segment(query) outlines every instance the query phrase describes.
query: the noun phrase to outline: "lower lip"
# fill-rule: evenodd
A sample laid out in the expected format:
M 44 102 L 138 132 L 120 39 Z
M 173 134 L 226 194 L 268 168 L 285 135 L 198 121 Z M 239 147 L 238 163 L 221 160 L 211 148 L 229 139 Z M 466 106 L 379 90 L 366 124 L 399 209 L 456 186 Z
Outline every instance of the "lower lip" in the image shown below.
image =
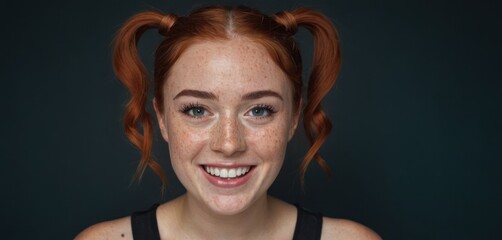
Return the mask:
M 243 185 L 250 179 L 255 167 L 252 167 L 249 172 L 245 175 L 244 176 L 230 179 L 225 179 L 214 176 L 206 172 L 203 166 L 201 166 L 201 170 L 206 178 L 212 184 L 217 187 L 224 188 L 231 188 L 238 187 Z

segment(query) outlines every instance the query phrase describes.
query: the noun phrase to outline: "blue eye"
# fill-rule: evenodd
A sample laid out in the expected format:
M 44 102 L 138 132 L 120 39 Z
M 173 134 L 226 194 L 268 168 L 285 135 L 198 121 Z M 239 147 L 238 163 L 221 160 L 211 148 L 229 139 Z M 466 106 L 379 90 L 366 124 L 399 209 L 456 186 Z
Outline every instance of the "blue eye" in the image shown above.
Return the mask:
M 209 115 L 208 114 L 207 110 L 203 107 L 198 105 L 199 104 L 187 104 L 189 105 L 184 105 L 179 111 L 186 115 L 195 118 L 201 118 L 207 115 Z
M 204 115 L 206 111 L 204 108 L 200 107 L 195 107 L 190 109 L 186 112 L 191 116 L 196 117 L 200 117 L 204 116 Z
M 272 107 L 268 106 L 256 106 L 249 111 L 249 115 L 253 117 L 259 117 L 257 118 L 263 117 L 267 117 L 269 116 L 275 112 Z
M 250 113 L 251 113 L 251 116 L 260 117 L 265 116 L 263 115 L 268 114 L 268 110 L 263 108 L 253 108 Z

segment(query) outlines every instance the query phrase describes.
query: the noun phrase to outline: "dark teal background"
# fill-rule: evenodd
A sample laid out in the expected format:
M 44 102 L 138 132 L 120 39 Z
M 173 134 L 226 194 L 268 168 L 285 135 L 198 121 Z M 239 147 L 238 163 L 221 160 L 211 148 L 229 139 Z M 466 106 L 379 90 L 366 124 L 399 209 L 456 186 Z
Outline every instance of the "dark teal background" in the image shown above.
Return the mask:
M 321 11 L 335 22 L 342 40 L 343 61 L 341 74 L 336 86 L 323 104 L 334 125 L 333 133 L 321 151 L 335 174 L 329 179 L 313 164 L 308 171 L 304 192 L 300 187 L 296 166 L 307 149 L 302 130 L 292 141 L 283 171 L 270 192 L 274 195 L 330 216 L 355 220 L 375 230 L 385 239 L 502 239 L 502 183 L 502 142 L 501 23 L 501 4 L 496 1 L 348 1 L 253 1 L 238 1 L 269 13 L 305 6 Z M 125 20 L 138 11 L 156 9 L 181 15 L 202 4 L 198 1 L 114 1 L 5 1 L 1 3 L 1 121 L 0 155 L 1 209 L 1 239 L 70 239 L 90 224 L 124 216 L 180 194 L 182 189 L 170 169 L 167 148 L 157 132 L 153 151 L 168 173 L 168 187 L 164 200 L 160 195 L 160 181 L 149 170 L 140 184 L 130 183 L 139 155 L 122 133 L 121 116 L 128 94 L 113 76 L 111 65 L 111 47 L 114 34 Z M 155 47 L 161 39 L 155 31 L 148 31 L 139 44 L 145 63 L 150 67 Z M 310 57 L 311 40 L 306 31 L 300 31 L 298 37 L 306 59 Z M 235 4 L 231 1 L 205 1 L 211 3 Z

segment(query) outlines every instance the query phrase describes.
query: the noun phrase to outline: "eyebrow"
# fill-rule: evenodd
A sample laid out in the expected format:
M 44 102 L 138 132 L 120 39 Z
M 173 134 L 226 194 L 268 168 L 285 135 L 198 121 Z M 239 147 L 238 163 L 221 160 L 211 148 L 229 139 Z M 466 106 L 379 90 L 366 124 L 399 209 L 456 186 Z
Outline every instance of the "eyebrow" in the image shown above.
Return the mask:
M 173 99 L 174 100 L 180 97 L 184 96 L 188 96 L 205 99 L 215 100 L 219 99 L 218 98 L 215 94 L 210 92 L 197 90 L 189 89 L 185 89 L 178 93 Z M 262 90 L 258 91 L 252 92 L 246 94 L 242 96 L 242 100 L 253 100 L 265 97 L 275 97 L 279 98 L 282 102 L 283 99 L 281 95 L 274 91 L 270 90 Z
M 198 90 L 186 89 L 178 93 L 173 99 L 174 100 L 180 97 L 185 96 L 190 96 L 198 98 L 216 100 L 217 98 L 218 97 L 214 94 L 210 92 L 202 91 Z
M 258 99 L 264 97 L 269 97 L 267 96 L 275 97 L 279 98 L 282 102 L 283 99 L 282 96 L 276 92 L 269 90 L 260 90 L 262 91 L 257 91 L 248 93 L 243 96 L 242 99 L 245 100 L 251 100 Z

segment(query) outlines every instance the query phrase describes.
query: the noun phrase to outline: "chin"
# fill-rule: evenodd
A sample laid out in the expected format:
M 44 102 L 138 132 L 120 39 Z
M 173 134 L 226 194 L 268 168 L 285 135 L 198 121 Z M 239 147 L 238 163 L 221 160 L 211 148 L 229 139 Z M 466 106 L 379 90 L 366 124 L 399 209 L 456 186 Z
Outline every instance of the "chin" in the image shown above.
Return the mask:
M 214 212 L 220 215 L 224 215 L 228 216 L 233 215 L 237 215 L 243 212 L 247 209 L 252 205 L 252 199 L 244 196 L 228 195 L 218 195 L 213 197 L 209 199 L 207 203 L 209 208 Z

